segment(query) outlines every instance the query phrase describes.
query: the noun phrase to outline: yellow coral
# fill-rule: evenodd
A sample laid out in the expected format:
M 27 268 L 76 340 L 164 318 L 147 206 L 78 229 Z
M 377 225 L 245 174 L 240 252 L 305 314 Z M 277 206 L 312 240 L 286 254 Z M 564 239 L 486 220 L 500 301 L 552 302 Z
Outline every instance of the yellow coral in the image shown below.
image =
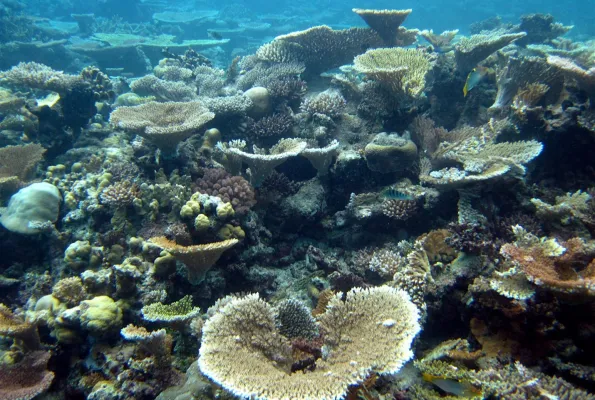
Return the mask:
M 230 202 L 226 202 L 228 203 L 222 203 L 217 206 L 216 210 L 216 214 L 218 218 L 222 219 L 226 219 L 232 216 L 236 213 L 235 212 Z
M 240 226 L 234 226 L 230 224 L 225 224 L 217 233 L 218 237 L 223 240 L 229 239 L 233 239 L 233 238 L 241 240 L 245 238 L 245 233 Z
M 203 214 L 199 214 L 195 219 L 194 224 L 195 229 L 199 232 L 203 232 L 207 230 L 210 226 L 210 221 L 207 215 Z
M 105 335 L 113 332 L 119 330 L 122 324 L 122 310 L 114 300 L 107 296 L 97 296 L 90 300 L 86 300 L 82 302 L 80 307 L 81 311 L 80 319 L 82 327 L 94 334 L 99 335 Z

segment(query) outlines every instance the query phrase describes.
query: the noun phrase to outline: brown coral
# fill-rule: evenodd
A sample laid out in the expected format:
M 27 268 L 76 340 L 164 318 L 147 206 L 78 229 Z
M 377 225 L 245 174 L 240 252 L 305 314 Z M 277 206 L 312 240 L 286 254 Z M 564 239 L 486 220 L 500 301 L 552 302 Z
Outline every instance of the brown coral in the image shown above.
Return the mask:
M 50 386 L 54 377 L 54 373 L 46 370 L 47 364 L 50 357 L 50 353 L 42 351 L 35 351 L 26 355 L 19 363 L 13 365 L 3 366 L 0 370 L 0 398 L 4 400 L 29 400 L 46 391 Z
M 0 336 L 2 336 L 17 340 L 23 343 L 24 347 L 31 350 L 39 349 L 40 345 L 40 341 L 38 332 L 36 327 L 13 314 L 11 310 L 3 304 L 0 304 Z
M 593 260 L 595 249 L 579 238 L 573 238 L 561 243 L 560 251 L 556 253 L 547 251 L 546 245 L 550 243 L 559 246 L 556 242 L 550 239 L 524 245 L 520 243 L 508 243 L 501 247 L 501 254 L 516 266 L 520 267 L 530 281 L 538 285 L 558 292 L 591 296 L 595 295 L 595 265 Z
M 204 171 L 203 177 L 196 182 L 196 189 L 200 192 L 221 198 L 225 202 L 231 203 L 236 214 L 241 215 L 245 214 L 250 208 L 256 204 L 255 196 L 253 188 L 247 180 L 240 176 L 233 176 L 223 169 L 219 169 L 211 168 Z
M 387 199 L 382 204 L 382 208 L 383 214 L 391 218 L 400 220 L 404 220 L 408 219 L 412 216 L 417 212 L 417 202 L 414 200 L 409 200 Z

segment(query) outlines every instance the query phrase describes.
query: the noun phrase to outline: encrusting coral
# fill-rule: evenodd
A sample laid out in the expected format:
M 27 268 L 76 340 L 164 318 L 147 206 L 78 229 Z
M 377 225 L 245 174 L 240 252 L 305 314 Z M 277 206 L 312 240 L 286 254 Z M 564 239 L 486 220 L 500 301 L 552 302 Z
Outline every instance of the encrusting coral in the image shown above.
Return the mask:
M 410 348 L 411 342 L 419 331 L 418 312 L 405 292 L 387 287 L 369 289 L 354 289 L 347 294 L 344 302 L 339 294 L 331 298 L 325 312 L 317 317 L 321 329 L 324 333 L 323 357 L 316 360 L 316 368 L 312 371 L 301 371 L 291 372 L 291 349 L 289 340 L 276 329 L 274 309 L 255 294 L 233 299 L 223 306 L 204 324 L 199 366 L 203 373 L 236 395 L 246 397 L 253 396 L 263 399 L 282 399 L 293 395 L 302 398 L 333 399 L 343 397 L 350 385 L 362 382 L 372 372 L 383 374 L 397 372 L 412 355 Z

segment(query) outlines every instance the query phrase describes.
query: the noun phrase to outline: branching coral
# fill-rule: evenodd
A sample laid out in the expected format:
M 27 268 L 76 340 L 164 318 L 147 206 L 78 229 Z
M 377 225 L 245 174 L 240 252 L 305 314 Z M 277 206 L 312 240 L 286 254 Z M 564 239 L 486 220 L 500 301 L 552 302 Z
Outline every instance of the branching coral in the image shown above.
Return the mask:
M 342 95 L 339 92 L 327 90 L 314 96 L 308 97 L 304 100 L 300 108 L 303 111 L 312 115 L 319 114 L 332 118 L 339 118 L 346 106 L 346 102 Z
M 211 112 L 200 102 L 171 102 L 163 103 L 151 102 L 139 106 L 131 107 L 120 107 L 111 113 L 110 121 L 120 128 L 142 136 L 154 142 L 156 146 L 165 151 L 174 151 L 178 143 L 186 139 L 196 132 L 216 116 Z
M 414 98 L 418 98 L 422 95 L 426 85 L 426 75 L 432 65 L 429 55 L 422 50 L 418 49 L 388 48 L 372 49 L 354 58 L 354 67 L 357 72 L 364 74 L 370 78 L 382 83 L 395 93 L 405 95 Z
M 250 183 L 240 176 L 232 176 L 223 169 L 205 169 L 204 175 L 196 183 L 197 188 L 200 192 L 219 197 L 225 202 L 231 203 L 236 214 L 243 215 L 256 203 L 254 191 Z
M 289 342 L 276 328 L 274 309 L 256 295 L 232 299 L 205 323 L 199 360 L 199 367 L 203 373 L 237 396 L 270 400 L 294 397 L 327 400 L 342 398 L 350 385 L 360 383 L 373 372 L 382 374 L 397 372 L 412 355 L 410 348 L 411 342 L 420 329 L 418 322 L 418 311 L 404 292 L 387 287 L 370 289 L 354 289 L 348 293 L 344 302 L 339 294 L 331 298 L 324 314 L 318 316 L 320 328 L 324 333 L 322 358 L 316 359 L 316 369 L 291 372 L 291 350 Z
M 320 334 L 317 326 L 309 308 L 301 301 L 294 299 L 288 299 L 279 303 L 275 308 L 275 320 L 280 333 L 288 339 L 298 339 L 298 338 L 310 340 L 315 338 Z

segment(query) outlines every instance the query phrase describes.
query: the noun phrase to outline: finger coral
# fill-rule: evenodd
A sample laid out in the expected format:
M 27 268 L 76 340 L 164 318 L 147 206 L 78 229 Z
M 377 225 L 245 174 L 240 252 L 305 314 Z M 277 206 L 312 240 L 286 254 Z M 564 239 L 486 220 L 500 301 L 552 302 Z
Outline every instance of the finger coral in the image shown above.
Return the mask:
M 324 314 L 318 316 L 320 328 L 325 333 L 322 358 L 316 359 L 316 369 L 291 372 L 291 350 L 289 340 L 276 329 L 274 309 L 255 294 L 232 299 L 205 323 L 199 360 L 199 367 L 203 373 L 235 395 L 268 400 L 294 398 L 312 398 L 323 400 L 343 398 L 350 385 L 363 382 L 372 372 L 383 374 L 397 372 L 411 356 L 411 342 L 420 329 L 418 322 L 418 311 L 404 292 L 388 287 L 369 289 L 354 289 L 348 293 L 344 302 L 340 294 L 331 298 Z

